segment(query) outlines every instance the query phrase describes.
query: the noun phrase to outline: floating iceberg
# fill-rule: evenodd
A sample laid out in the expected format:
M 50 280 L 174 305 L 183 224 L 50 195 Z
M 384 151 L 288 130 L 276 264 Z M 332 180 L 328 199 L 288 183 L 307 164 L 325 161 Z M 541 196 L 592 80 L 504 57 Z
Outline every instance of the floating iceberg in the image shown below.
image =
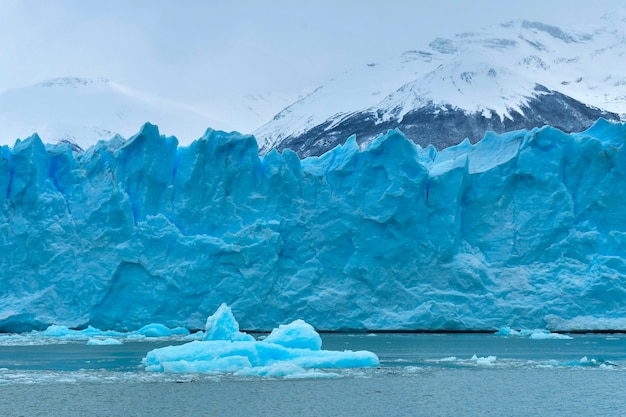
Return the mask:
M 93 337 L 88 340 L 87 345 L 103 346 L 116 345 L 120 345 L 124 343 L 118 339 L 112 338 L 107 338 Z
M 532 333 L 529 337 L 530 339 L 539 340 L 569 340 L 573 339 L 573 337 L 568 335 L 556 333 L 552 333 L 548 331 L 544 332 L 536 332 Z
M 477 357 L 477 355 L 473 355 L 471 359 L 471 361 L 475 362 L 477 365 L 486 366 L 493 366 L 496 362 L 497 357 L 492 355 L 485 357 Z
M 300 160 L 293 151 L 271 152 L 260 158 L 254 137 L 211 130 L 188 147 L 178 147 L 176 138 L 160 136 L 157 127 L 147 124 L 133 139 L 101 142 L 84 153 L 74 153 L 68 145 L 45 146 L 37 135 L 0 150 L 0 332 L 23 332 L 46 329 L 51 323 L 74 328 L 94 327 L 128 332 L 151 323 L 201 330 L 206 318 L 197 312 L 214 310 L 224 301 L 233 308 L 243 329 L 265 331 L 300 318 L 321 330 L 495 330 L 501 326 L 548 329 L 552 331 L 626 329 L 626 126 L 600 120 L 586 132 L 567 134 L 551 127 L 501 134 L 488 133 L 477 145 L 466 142 L 441 151 L 420 148 L 393 130 L 361 149 L 354 138 L 322 156 Z
M 543 329 L 537 329 L 531 330 L 525 329 L 519 330 L 512 329 L 508 327 L 503 327 L 498 330 L 494 335 L 505 336 L 511 336 L 526 337 L 530 339 L 539 340 L 569 340 L 574 338 L 568 335 L 557 333 L 553 333 L 547 330 Z
M 123 332 L 108 330 L 101 330 L 90 326 L 83 330 L 71 329 L 65 326 L 57 325 L 52 325 L 42 331 L 32 331 L 27 333 L 15 334 L 0 333 L 0 345 L 31 345 L 52 344 L 71 343 L 81 341 L 87 341 L 87 345 L 121 344 L 125 341 L 160 340 L 169 340 L 184 341 L 199 340 L 204 336 L 204 332 L 191 333 L 188 329 L 180 327 L 170 329 L 162 324 L 152 323 L 134 331 L 127 332 Z
M 322 341 L 318 333 L 306 322 L 298 320 L 274 329 L 268 337 L 260 341 L 255 340 L 252 336 L 241 332 L 230 308 L 223 303 L 216 312 L 208 318 L 204 339 L 181 345 L 164 347 L 150 351 L 143 361 L 147 371 L 184 373 L 189 372 L 200 372 L 231 373 L 244 376 L 301 377 L 316 377 L 329 375 L 315 370 L 321 368 L 362 368 L 379 366 L 379 359 L 374 353 L 367 351 L 326 351 L 321 349 Z

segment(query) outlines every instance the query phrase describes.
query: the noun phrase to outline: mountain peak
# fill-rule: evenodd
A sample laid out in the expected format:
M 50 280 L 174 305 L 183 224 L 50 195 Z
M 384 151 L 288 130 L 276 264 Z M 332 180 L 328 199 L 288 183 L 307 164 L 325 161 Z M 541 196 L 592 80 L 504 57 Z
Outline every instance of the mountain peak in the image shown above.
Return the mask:
M 473 141 L 481 139 L 486 130 L 502 131 L 539 127 L 549 123 L 566 131 L 584 130 L 600 116 L 616 121 L 626 116 L 626 79 L 622 70 L 626 62 L 626 44 L 621 14 L 615 13 L 611 19 L 582 27 L 561 27 L 540 22 L 520 19 L 474 31 L 436 38 L 431 42 L 384 61 L 375 60 L 376 65 L 361 65 L 331 80 L 289 107 L 255 132 L 262 154 L 270 150 L 290 148 L 303 156 L 311 156 L 330 149 L 356 133 L 359 144 L 366 144 L 388 129 L 398 128 L 422 146 L 447 147 L 468 138 Z
M 16 139 L 28 137 L 37 131 L 44 143 L 70 142 L 83 149 L 87 149 L 101 140 L 109 139 L 117 134 L 123 137 L 128 138 L 147 122 L 157 125 L 164 134 L 176 134 L 180 144 L 185 145 L 201 137 L 207 127 L 230 130 L 228 125 L 205 114 L 178 103 L 132 89 L 102 77 L 92 78 L 71 76 L 51 79 L 29 86 L 12 89 L 0 94 L 0 144 L 13 145 Z

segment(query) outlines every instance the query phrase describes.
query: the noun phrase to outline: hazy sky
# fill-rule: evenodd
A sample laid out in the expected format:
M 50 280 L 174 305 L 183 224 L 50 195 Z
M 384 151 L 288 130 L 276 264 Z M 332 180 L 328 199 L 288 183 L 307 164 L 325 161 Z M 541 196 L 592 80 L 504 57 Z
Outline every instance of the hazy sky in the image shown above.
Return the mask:
M 104 77 L 137 89 L 189 104 L 209 107 L 217 102 L 246 94 L 270 92 L 292 96 L 307 92 L 351 66 L 399 53 L 404 50 L 425 47 L 435 36 L 444 36 L 518 18 L 534 19 L 553 24 L 580 24 L 623 2 L 612 0 L 531 0 L 519 1 L 471 0 L 404 0 L 308 0 L 263 1 L 157 0 L 53 0 L 0 0 L 0 91 L 60 76 Z

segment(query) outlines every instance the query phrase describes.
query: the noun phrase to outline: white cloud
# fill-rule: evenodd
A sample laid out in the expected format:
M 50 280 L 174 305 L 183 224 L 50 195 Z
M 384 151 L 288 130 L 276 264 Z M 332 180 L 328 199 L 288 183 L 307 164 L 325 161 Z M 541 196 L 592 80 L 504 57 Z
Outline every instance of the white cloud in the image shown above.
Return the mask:
M 577 23 L 596 16 L 619 1 L 576 2 L 557 0 L 515 2 L 450 0 L 445 2 L 431 0 L 411 1 L 390 0 L 385 2 L 370 0 L 265 1 L 237 0 L 227 2 L 144 0 L 103 2 L 72 0 L 45 2 L 30 0 L 2 0 L 0 6 L 0 91 L 54 77 L 70 75 L 92 77 L 102 76 L 138 89 L 197 106 L 206 111 L 219 109 L 220 105 L 244 94 L 273 92 L 289 97 L 308 91 L 351 66 L 427 45 L 431 39 L 517 18 L 527 18 L 555 24 Z M 224 113 L 236 110 L 222 109 Z

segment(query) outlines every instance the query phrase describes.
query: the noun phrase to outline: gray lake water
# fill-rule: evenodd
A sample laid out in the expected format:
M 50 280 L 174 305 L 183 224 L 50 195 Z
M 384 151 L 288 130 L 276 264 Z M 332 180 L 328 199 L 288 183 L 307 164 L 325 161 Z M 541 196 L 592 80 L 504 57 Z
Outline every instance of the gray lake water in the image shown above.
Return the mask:
M 50 343 L 19 341 L 0 342 L 0 415 L 8 417 L 21 416 L 401 416 L 626 416 L 626 335 L 574 335 L 572 340 L 533 340 L 521 337 L 506 337 L 487 334 L 388 334 L 366 335 L 324 334 L 322 348 L 330 350 L 371 350 L 379 356 L 382 367 L 374 369 L 332 370 L 336 377 L 320 379 L 271 379 L 234 377 L 229 375 L 173 374 L 148 373 L 143 370 L 141 359 L 149 350 L 174 343 L 170 341 L 132 341 L 119 345 L 89 346 L 83 342 Z

